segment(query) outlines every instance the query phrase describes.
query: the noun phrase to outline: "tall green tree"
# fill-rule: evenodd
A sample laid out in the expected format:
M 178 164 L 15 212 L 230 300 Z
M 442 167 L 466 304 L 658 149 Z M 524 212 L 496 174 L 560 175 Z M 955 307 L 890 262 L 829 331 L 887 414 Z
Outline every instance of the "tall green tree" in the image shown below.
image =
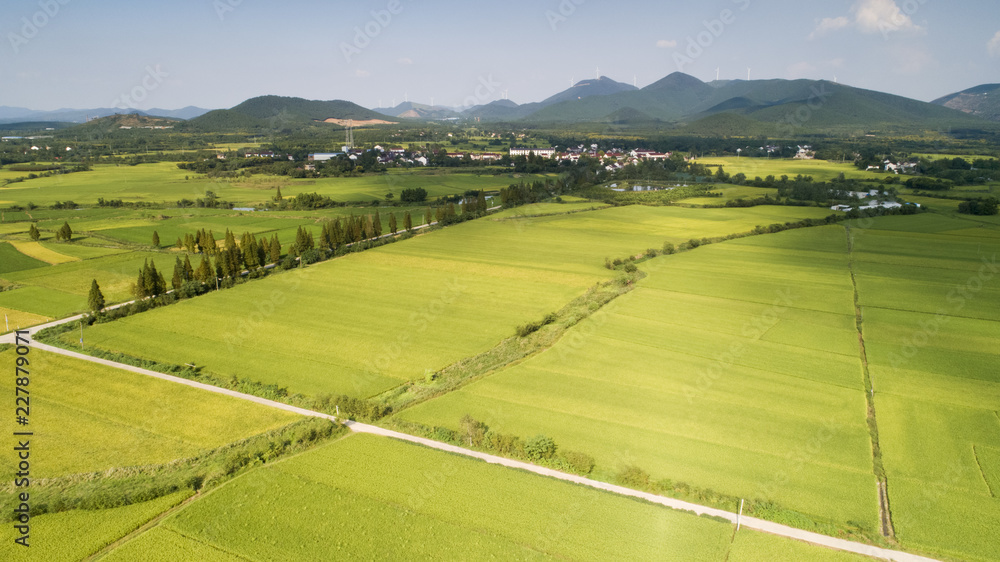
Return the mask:
M 103 294 L 96 279 L 93 279 L 88 298 L 88 308 L 95 314 L 104 309 L 106 304 L 104 295 Z
M 407 210 L 404 215 L 404 229 L 407 231 L 412 231 L 413 227 L 411 214 Z
M 37 228 L 33 222 L 29 227 L 29 235 L 32 241 L 37 241 L 40 239 L 40 232 Z
M 56 235 L 56 239 L 59 240 L 71 241 L 72 239 L 73 232 L 68 222 L 64 222 L 64 225 L 57 231 Z
M 211 267 L 206 256 L 202 254 L 202 258 L 198 268 L 195 272 L 195 278 L 202 283 L 208 284 L 212 279 L 213 275 Z M 214 285 L 214 280 L 212 284 Z
M 425 212 L 424 219 L 424 224 L 429 226 L 432 223 L 433 219 L 432 211 L 431 211 L 430 207 L 428 207 Z
M 398 230 L 397 225 L 397 221 L 394 213 L 390 213 L 388 223 L 389 229 L 389 233 L 396 234 Z
M 364 225 L 364 232 L 363 239 L 369 239 L 374 237 L 374 223 L 371 215 L 367 215 Z
M 159 235 L 157 231 L 154 231 L 152 235 L 152 244 L 155 248 L 159 248 L 160 246 L 160 239 Z
M 487 201 L 483 190 L 480 190 L 477 197 L 477 201 L 476 208 L 477 212 L 481 215 L 486 213 L 488 209 Z
M 277 263 L 281 258 L 281 245 L 279 240 L 277 234 L 274 234 L 270 242 L 268 250 L 269 250 L 269 257 L 270 263 Z
M 194 274 L 194 270 L 191 264 L 189 255 L 185 255 L 183 267 L 183 279 L 186 281 L 190 281 L 195 278 Z
M 180 289 L 184 281 L 184 266 L 179 256 L 177 256 L 171 280 L 171 288 L 176 291 Z
M 378 237 L 382 235 L 383 231 L 379 212 L 375 212 L 372 222 L 372 231 L 373 237 Z

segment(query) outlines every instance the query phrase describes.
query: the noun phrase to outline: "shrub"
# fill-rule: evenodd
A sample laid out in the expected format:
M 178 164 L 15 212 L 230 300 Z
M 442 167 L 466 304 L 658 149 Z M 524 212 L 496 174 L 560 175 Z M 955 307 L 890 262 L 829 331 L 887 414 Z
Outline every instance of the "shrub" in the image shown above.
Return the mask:
M 554 440 L 544 435 L 537 435 L 525 441 L 524 448 L 524 453 L 530 460 L 537 461 L 546 459 L 550 459 L 555 455 L 557 448 Z
M 565 451 L 562 456 L 570 467 L 571 467 L 572 471 L 585 476 L 591 473 L 595 465 L 594 458 L 586 454 L 573 451 Z
M 540 329 L 542 327 L 537 323 L 530 323 L 517 327 L 516 332 L 519 337 L 526 337 Z
M 665 242 L 662 249 L 662 254 L 669 255 L 674 254 L 676 250 L 674 244 L 669 242 Z
M 645 489 L 649 487 L 650 481 L 649 474 L 635 466 L 626 466 L 618 473 L 616 478 L 619 483 L 625 486 L 636 489 Z
M 468 443 L 473 446 L 481 446 L 484 442 L 486 436 L 489 430 L 487 425 L 474 419 L 467 414 L 460 420 L 461 434 L 463 443 Z
M 435 427 L 432 438 L 441 442 L 452 443 L 458 442 L 458 437 L 457 433 L 449 429 L 441 427 Z
M 658 250 L 652 248 L 648 249 L 647 248 L 645 255 L 649 258 L 655 258 L 659 254 Z
M 485 437 L 485 441 L 487 448 L 503 456 L 521 456 L 524 452 L 524 444 L 517 436 L 502 434 L 494 432 L 489 432 Z
M 312 264 L 316 263 L 320 261 L 322 256 L 319 250 L 315 249 L 310 249 L 303 253 L 301 257 L 303 263 L 308 264 Z
M 698 247 L 701 245 L 701 241 L 697 239 L 692 239 L 688 241 L 688 246 L 693 249 Z
M 634 273 L 638 271 L 638 268 L 634 263 L 630 262 L 625 265 L 624 269 L 626 273 Z

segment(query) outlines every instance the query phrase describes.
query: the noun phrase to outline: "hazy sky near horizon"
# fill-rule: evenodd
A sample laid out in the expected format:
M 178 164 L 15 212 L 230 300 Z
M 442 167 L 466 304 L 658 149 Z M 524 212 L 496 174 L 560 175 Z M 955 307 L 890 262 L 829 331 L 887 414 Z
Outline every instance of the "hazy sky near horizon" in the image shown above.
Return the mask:
M 993 0 L 837 0 L 818 2 L 783 0 L 644 1 L 556 0 L 495 2 L 391 0 L 326 1 L 316 0 L 174 0 L 153 3 L 118 0 L 0 0 L 0 104 L 35 109 L 121 107 L 174 109 L 189 105 L 225 109 L 257 95 L 273 94 L 318 99 L 346 99 L 368 107 L 409 101 L 455 106 L 488 102 L 506 96 L 519 103 L 539 101 L 599 72 L 618 81 L 647 85 L 680 70 L 703 80 L 746 78 L 749 67 L 752 78 L 825 79 L 927 101 L 980 84 L 1000 82 L 1000 2 Z

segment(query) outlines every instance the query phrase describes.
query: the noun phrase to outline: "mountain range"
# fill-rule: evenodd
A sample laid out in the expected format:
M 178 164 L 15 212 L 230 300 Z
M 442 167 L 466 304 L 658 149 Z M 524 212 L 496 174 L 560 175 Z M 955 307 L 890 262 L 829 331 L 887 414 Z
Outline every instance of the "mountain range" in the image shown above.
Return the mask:
M 616 124 L 659 123 L 690 129 L 692 133 L 704 128 L 717 129 L 723 124 L 739 125 L 746 134 L 776 134 L 781 132 L 891 130 L 975 127 L 984 124 L 983 115 L 971 115 L 951 108 L 884 93 L 856 88 L 827 81 L 797 80 L 742 80 L 705 82 L 684 73 L 674 73 L 642 89 L 618 82 L 616 92 L 604 93 L 596 90 L 609 86 L 603 78 L 599 83 L 580 84 L 541 103 L 520 106 L 507 101 L 497 102 L 468 110 L 467 115 L 485 121 L 525 121 L 534 123 L 567 124 L 586 122 Z
M 253 98 L 232 108 L 208 111 L 194 106 L 178 110 L 123 111 L 115 109 L 38 111 L 0 106 L 0 123 L 55 121 L 82 122 L 89 118 L 125 113 L 185 120 L 184 127 L 195 131 L 293 131 L 304 127 L 343 126 L 346 119 L 366 124 L 454 119 L 542 125 L 604 124 L 610 126 L 651 126 L 693 134 L 732 135 L 772 135 L 828 132 L 854 134 L 881 131 L 974 130 L 996 130 L 995 122 L 1000 121 L 1000 84 L 984 85 L 928 103 L 890 94 L 824 81 L 802 80 L 738 80 L 705 82 L 679 71 L 641 89 L 606 77 L 583 81 L 540 102 L 521 104 L 505 99 L 465 108 L 442 107 L 406 102 L 395 107 L 371 110 L 345 100 L 319 101 L 292 97 L 264 96 Z
M 133 113 L 145 116 L 162 117 L 186 120 L 198 117 L 208 112 L 210 110 L 192 106 L 174 110 L 157 109 L 143 110 L 112 108 L 80 109 L 61 109 L 50 111 L 41 111 L 18 107 L 0 106 L 0 124 L 7 124 L 23 122 L 52 122 L 83 123 L 91 119 L 106 117 L 118 114 Z

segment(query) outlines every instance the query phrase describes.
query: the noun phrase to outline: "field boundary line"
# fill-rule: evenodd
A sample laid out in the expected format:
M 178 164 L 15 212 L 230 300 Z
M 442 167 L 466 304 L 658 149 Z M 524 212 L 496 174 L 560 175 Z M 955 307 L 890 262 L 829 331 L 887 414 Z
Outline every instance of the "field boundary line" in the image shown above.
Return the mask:
M 478 459 L 487 462 L 565 481 L 624 496 L 635 498 L 674 509 L 723 518 L 735 525 L 738 514 L 602 482 L 511 459 L 500 457 L 383 428 L 347 420 L 345 424 L 352 432 L 372 434 L 409 442 L 442 451 Z M 740 519 L 741 525 L 751 529 L 834 549 L 899 562 L 935 562 L 931 558 L 827 536 L 755 518 L 745 516 Z M 208 391 L 307 416 L 339 421 L 335 416 L 309 410 L 210 385 L 98 358 L 33 341 L 32 346 L 40 350 L 58 354 Z
M 972 446 L 973 452 L 973 456 L 976 461 L 977 466 L 989 492 L 992 498 L 997 498 L 997 491 L 993 489 L 985 471 L 983 468 L 983 464 L 979 457 L 978 448 L 980 446 L 974 445 Z
M 162 520 L 199 498 L 201 494 L 196 492 L 176 505 L 158 514 L 148 521 L 140 525 L 125 535 L 107 545 L 103 548 L 83 559 L 84 562 L 89 562 L 98 560 L 108 554 L 115 549 L 134 539 L 145 532 L 159 525 Z
M 863 324 L 864 320 L 858 287 L 854 256 L 854 238 L 849 225 L 845 225 L 847 239 L 848 267 L 853 289 L 853 301 L 856 319 L 856 327 L 859 350 L 859 356 L 862 368 L 864 392 L 867 406 L 867 423 L 872 453 L 872 469 L 876 479 L 878 499 L 879 523 L 881 534 L 894 541 L 895 535 L 889 501 L 887 479 L 884 467 L 879 440 L 874 393 L 874 382 L 871 376 L 864 337 Z

